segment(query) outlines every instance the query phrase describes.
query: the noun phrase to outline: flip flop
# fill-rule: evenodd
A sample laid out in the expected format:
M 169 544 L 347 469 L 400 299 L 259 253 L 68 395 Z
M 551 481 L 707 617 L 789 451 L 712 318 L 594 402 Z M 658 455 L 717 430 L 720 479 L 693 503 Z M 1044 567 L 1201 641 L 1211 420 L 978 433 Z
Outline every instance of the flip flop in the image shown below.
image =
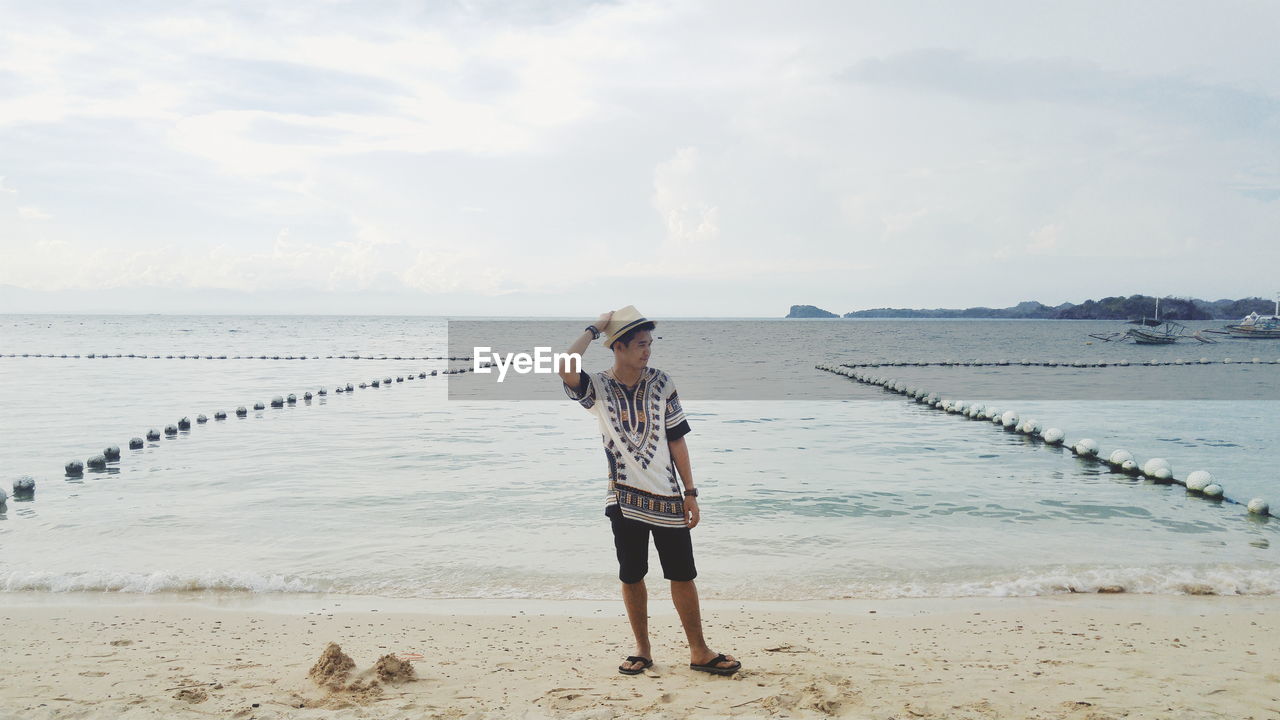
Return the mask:
M 636 675 L 640 674 L 645 670 L 653 666 L 653 660 L 651 659 L 638 656 L 630 656 L 625 659 L 625 662 L 629 663 L 642 662 L 641 667 L 631 669 L 627 669 L 620 665 L 617 670 L 622 674 L 627 675 Z
M 733 661 L 735 665 L 728 667 L 719 667 L 718 663 L 725 662 L 728 660 L 724 654 L 718 654 L 715 658 L 704 664 L 697 664 L 691 663 L 690 668 L 695 670 L 723 676 L 733 675 L 740 670 L 742 666 L 740 661 Z

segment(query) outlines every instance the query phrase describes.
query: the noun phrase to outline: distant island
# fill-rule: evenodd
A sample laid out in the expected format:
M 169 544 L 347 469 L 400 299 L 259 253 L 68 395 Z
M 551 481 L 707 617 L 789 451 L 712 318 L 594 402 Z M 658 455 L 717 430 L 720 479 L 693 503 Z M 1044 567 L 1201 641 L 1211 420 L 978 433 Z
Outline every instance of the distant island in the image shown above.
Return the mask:
M 1079 304 L 1065 303 L 1055 306 L 1048 306 L 1035 301 L 1025 301 L 1008 308 L 973 307 L 962 309 L 927 309 L 881 308 L 849 312 L 841 316 L 813 305 L 793 305 L 786 318 L 954 318 L 991 319 L 1091 319 L 1126 320 L 1142 317 L 1150 317 L 1154 314 L 1156 298 L 1151 296 L 1133 295 L 1128 297 L 1118 296 L 1086 301 Z M 1235 320 L 1254 312 L 1267 315 L 1274 311 L 1275 301 L 1255 297 L 1246 299 L 1208 301 L 1192 298 L 1160 298 L 1160 318 L 1172 320 Z

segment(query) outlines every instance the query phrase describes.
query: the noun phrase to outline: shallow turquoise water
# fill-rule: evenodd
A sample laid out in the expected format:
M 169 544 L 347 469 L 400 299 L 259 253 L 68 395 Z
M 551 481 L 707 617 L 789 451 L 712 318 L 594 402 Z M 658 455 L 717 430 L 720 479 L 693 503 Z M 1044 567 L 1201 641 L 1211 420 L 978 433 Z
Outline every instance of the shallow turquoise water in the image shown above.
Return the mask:
M 469 375 L 416 379 L 339 396 L 333 386 L 464 365 L 441 360 L 172 360 L 0 357 L 0 463 L 5 481 L 31 474 L 39 483 L 33 501 L 10 499 L 0 518 L 0 586 L 7 590 L 337 592 L 410 597 L 614 597 L 615 567 L 603 502 L 605 468 L 593 419 L 546 382 L 547 401 L 499 402 L 460 399 L 491 378 Z M 1188 497 L 1183 489 L 1120 476 L 984 424 L 949 416 L 814 369 L 815 362 L 996 357 L 1071 359 L 1242 354 L 1239 345 L 1149 349 L 1083 345 L 1081 338 L 1108 323 L 934 321 L 929 323 L 719 321 L 714 329 L 666 324 L 652 362 L 691 390 L 685 404 L 694 432 L 688 437 L 705 518 L 694 534 L 704 594 L 751 599 L 1039 594 L 1120 585 L 1137 592 L 1175 593 L 1203 584 L 1222 592 L 1273 594 L 1280 588 L 1279 524 L 1248 516 L 1240 506 Z M 1274 431 L 1280 418 L 1275 400 L 1086 399 L 1101 373 L 1133 370 L 1034 368 L 1037 393 L 999 397 L 1010 369 L 894 368 L 970 401 L 998 401 L 1102 445 L 1170 459 L 1179 475 L 1201 467 L 1216 473 L 1232 498 L 1263 496 L 1280 506 Z M 0 353 L 447 356 L 446 323 L 438 318 L 87 317 L 0 316 Z M 327 397 L 209 423 L 130 452 L 127 439 L 176 419 L 328 387 Z M 719 386 L 741 382 L 716 363 L 738 362 L 734 374 L 763 354 L 762 370 L 804 389 L 789 400 L 717 400 Z M 1280 366 L 1153 369 L 1206 386 L 1276 381 Z M 64 462 L 88 457 L 110 443 L 124 447 L 122 461 L 77 480 L 63 477 Z M 589 368 L 608 359 L 596 348 L 587 355 Z

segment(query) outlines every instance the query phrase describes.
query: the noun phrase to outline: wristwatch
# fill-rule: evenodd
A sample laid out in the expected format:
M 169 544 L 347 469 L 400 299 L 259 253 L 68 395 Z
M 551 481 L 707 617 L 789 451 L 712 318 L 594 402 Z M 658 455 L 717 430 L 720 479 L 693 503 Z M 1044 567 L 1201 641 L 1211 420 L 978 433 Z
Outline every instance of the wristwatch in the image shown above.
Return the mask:
M 685 497 L 694 497 L 694 498 L 698 497 L 698 491 L 697 487 L 692 489 L 688 489 L 683 492 Z
M 601 336 L 602 332 L 592 324 L 587 326 L 584 330 L 592 333 L 593 339 L 597 339 Z

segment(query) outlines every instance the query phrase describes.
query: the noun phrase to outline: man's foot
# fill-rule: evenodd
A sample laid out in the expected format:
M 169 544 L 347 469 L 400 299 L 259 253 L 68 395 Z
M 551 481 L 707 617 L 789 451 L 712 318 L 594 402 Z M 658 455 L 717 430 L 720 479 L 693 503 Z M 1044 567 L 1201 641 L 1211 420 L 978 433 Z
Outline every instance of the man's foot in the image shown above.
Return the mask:
M 732 675 L 741 669 L 741 663 L 730 655 L 719 654 L 709 650 L 700 655 L 696 655 L 691 658 L 690 668 L 696 670 L 719 675 Z
M 652 659 L 642 656 L 630 656 L 620 665 L 618 669 L 621 674 L 630 675 L 638 675 L 653 665 Z

